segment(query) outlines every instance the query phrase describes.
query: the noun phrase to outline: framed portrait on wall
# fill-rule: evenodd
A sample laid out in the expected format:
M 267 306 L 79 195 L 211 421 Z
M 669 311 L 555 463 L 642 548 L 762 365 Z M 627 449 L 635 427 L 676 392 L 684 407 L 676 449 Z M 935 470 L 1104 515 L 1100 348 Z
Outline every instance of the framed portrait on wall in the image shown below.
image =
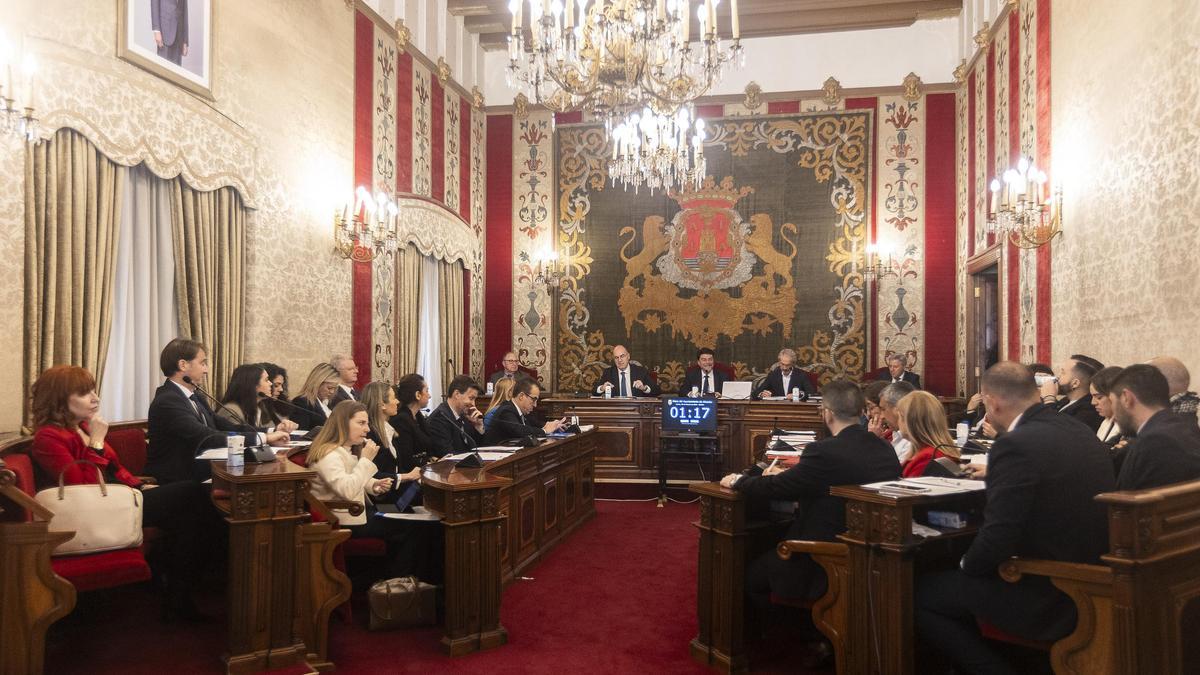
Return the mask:
M 118 0 L 118 57 L 212 101 L 213 0 Z

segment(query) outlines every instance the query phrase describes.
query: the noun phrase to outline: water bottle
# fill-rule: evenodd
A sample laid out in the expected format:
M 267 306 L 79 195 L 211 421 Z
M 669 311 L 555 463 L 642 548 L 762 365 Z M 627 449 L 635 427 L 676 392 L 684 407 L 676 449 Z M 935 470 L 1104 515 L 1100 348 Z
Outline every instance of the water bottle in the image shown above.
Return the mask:
M 245 452 L 244 448 L 245 438 L 241 434 L 230 432 L 227 437 L 227 442 L 226 446 L 228 451 L 227 465 L 227 469 L 243 468 L 245 464 Z
M 603 389 L 604 393 L 604 398 L 609 400 L 612 396 L 612 388 L 611 384 L 606 384 Z
M 699 395 L 699 387 L 693 386 L 689 393 L 689 397 L 693 398 L 697 398 Z
M 486 395 L 490 396 L 494 394 L 494 382 L 488 382 L 486 386 Z
M 801 402 L 800 390 L 798 387 L 792 389 L 792 398 L 793 402 Z

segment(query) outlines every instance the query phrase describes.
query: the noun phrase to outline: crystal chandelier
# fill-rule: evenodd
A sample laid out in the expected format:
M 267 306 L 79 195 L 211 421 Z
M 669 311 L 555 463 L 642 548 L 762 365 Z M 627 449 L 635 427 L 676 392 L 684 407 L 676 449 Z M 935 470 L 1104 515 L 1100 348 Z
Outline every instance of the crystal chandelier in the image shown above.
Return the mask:
M 581 110 L 604 122 L 608 131 L 635 112 L 648 107 L 657 114 L 674 115 L 679 108 L 709 91 L 730 64 L 743 57 L 738 23 L 737 0 L 731 0 L 730 42 L 723 42 L 718 31 L 716 8 L 721 0 L 621 0 L 564 0 L 537 0 L 510 0 L 509 7 L 513 16 L 510 43 L 509 85 L 536 102 L 558 112 Z M 690 35 L 690 10 L 696 6 L 700 29 L 695 41 Z M 524 17 L 528 12 L 530 40 L 526 40 Z
M 692 107 L 688 105 L 679 108 L 674 115 L 658 114 L 648 107 L 619 124 L 611 133 L 612 155 L 608 162 L 609 175 L 614 186 L 620 181 L 625 189 L 634 188 L 635 192 L 644 185 L 652 191 L 679 188 L 700 189 L 706 170 L 703 149 L 704 120 L 693 118 Z
M 1016 247 L 1030 249 L 1043 246 L 1061 232 L 1062 189 L 1055 189 L 1052 194 L 1047 194 L 1047 176 L 1027 158 L 1021 156 L 1016 168 L 1005 171 L 1001 179 L 993 178 L 989 185 L 991 194 L 986 231 L 1006 236 Z

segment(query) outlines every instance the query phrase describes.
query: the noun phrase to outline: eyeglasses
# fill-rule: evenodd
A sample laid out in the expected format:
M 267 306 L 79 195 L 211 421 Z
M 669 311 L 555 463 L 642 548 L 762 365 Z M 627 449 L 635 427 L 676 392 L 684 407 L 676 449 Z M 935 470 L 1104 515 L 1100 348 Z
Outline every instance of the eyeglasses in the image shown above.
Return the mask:
M 501 362 L 506 363 L 517 363 L 520 362 L 516 359 L 505 359 Z

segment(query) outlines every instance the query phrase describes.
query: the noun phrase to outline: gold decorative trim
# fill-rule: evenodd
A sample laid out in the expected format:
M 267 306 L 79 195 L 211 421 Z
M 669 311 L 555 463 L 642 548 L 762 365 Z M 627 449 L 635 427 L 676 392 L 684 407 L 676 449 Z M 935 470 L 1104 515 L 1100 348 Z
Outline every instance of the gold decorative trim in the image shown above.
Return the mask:
M 991 26 L 988 21 L 984 21 L 981 28 L 974 36 L 973 40 L 978 47 L 984 47 L 990 39 L 990 34 Z
M 411 38 L 411 31 L 405 24 L 403 19 L 396 19 L 394 26 L 396 33 L 397 48 L 401 50 L 405 50 Z
M 824 93 L 823 100 L 827 105 L 834 106 L 838 104 L 843 98 L 842 86 L 838 80 L 831 76 L 824 83 L 822 89 Z
M 1007 0 L 1007 4 L 1010 9 L 1014 10 L 1018 8 L 1021 4 L 1021 0 Z
M 448 63 L 445 61 L 444 57 L 439 57 L 436 66 L 439 82 L 444 86 L 451 77 L 451 69 Z
M 743 104 L 746 109 L 752 112 L 756 111 L 764 104 L 763 91 L 760 85 L 753 81 L 751 81 L 744 90 L 745 96 Z
M 478 86 L 474 86 L 471 91 L 472 107 L 477 110 L 482 108 L 484 105 L 484 98 L 482 93 Z
M 921 89 L 922 85 L 921 78 L 911 71 L 905 78 L 903 82 L 903 98 L 910 102 L 919 100 L 922 95 Z
M 529 101 L 526 95 L 522 93 L 519 93 L 514 100 L 514 117 L 519 120 L 527 119 L 529 112 Z
M 966 59 L 961 59 L 959 65 L 953 70 L 953 75 L 955 82 L 961 84 L 965 82 L 967 77 L 967 63 Z

